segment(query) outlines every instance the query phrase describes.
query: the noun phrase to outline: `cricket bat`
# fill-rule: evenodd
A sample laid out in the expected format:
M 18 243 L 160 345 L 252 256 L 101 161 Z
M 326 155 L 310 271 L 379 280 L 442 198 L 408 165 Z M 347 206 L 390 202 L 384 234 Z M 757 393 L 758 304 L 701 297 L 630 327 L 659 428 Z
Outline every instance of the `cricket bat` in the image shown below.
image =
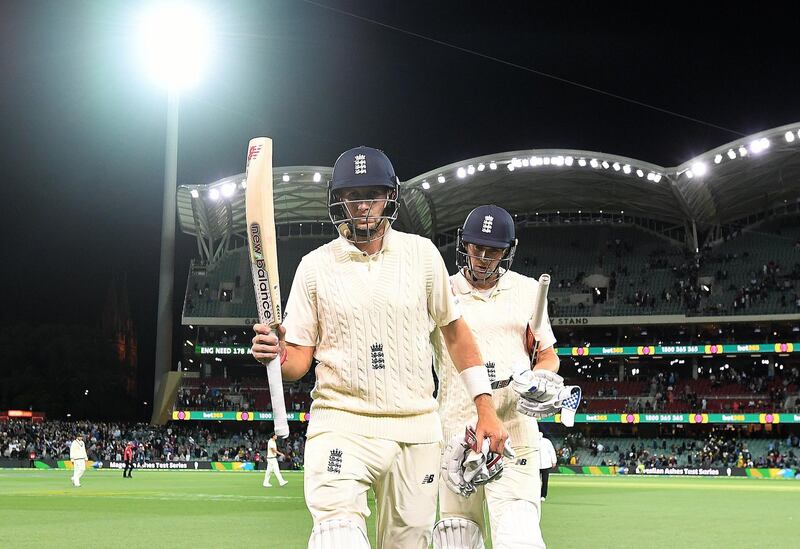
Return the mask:
M 272 156 L 272 139 L 265 137 L 258 137 L 250 140 L 247 151 L 246 174 L 246 217 L 252 278 L 255 291 L 259 322 L 268 325 L 274 330 L 281 324 L 282 316 L 277 257 L 276 234 L 274 214 Z M 289 436 L 289 430 L 284 398 L 280 359 L 276 357 L 267 364 L 267 373 L 276 435 L 282 438 Z
M 550 275 L 546 274 L 542 274 L 539 278 L 539 290 L 537 296 L 537 300 L 533 314 L 528 324 L 528 337 L 533 338 L 532 345 L 528 345 L 531 349 L 531 366 L 535 365 L 538 357 L 539 345 L 539 341 L 535 339 L 535 333 L 541 326 L 542 320 L 548 304 L 548 294 L 550 282 Z
M 549 290 L 550 278 L 549 274 L 542 274 L 539 279 L 539 290 L 532 315 L 528 322 L 528 327 L 526 335 L 528 348 L 530 348 L 531 366 L 535 365 L 538 353 L 539 342 L 535 338 L 534 333 L 540 326 L 548 304 L 547 295 Z M 492 383 L 492 389 L 502 388 L 507 386 L 511 383 L 511 378 L 497 381 Z

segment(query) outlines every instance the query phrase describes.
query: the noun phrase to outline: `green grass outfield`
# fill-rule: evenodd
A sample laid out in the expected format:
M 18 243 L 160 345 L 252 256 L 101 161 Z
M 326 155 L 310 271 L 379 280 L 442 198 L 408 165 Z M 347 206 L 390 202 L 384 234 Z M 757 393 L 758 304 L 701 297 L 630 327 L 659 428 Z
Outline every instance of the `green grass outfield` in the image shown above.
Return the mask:
M 262 488 L 263 473 L 200 471 L 135 471 L 133 479 L 123 479 L 120 471 L 87 470 L 80 488 L 71 487 L 67 470 L 0 470 L 0 547 L 158 548 L 247 547 L 305 548 L 311 522 L 303 503 L 302 473 L 287 472 L 288 487 Z M 788 480 L 762 480 L 742 478 L 694 478 L 551 476 L 550 494 L 544 506 L 542 528 L 549 548 L 711 548 L 752 547 L 787 548 L 800 546 L 796 537 L 800 521 L 800 482 Z M 370 536 L 374 543 L 374 514 L 370 521 Z

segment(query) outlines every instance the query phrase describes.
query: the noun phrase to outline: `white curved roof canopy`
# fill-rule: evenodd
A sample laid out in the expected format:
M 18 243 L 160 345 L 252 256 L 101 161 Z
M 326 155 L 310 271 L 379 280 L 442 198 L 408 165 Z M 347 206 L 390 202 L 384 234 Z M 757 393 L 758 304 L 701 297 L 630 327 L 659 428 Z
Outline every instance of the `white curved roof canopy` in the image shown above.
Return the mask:
M 675 167 L 663 167 L 640 160 L 592 151 L 530 149 L 487 155 L 454 163 L 425 173 L 401 183 L 402 210 L 398 220 L 400 228 L 434 237 L 460 226 L 466 213 L 475 206 L 489 202 L 498 204 L 517 214 L 532 214 L 536 212 L 619 212 L 678 226 L 695 223 L 699 229 L 737 222 L 788 204 L 797 206 L 800 195 L 800 122 L 757 133 L 716 148 Z M 217 239 L 233 234 L 244 234 L 244 194 L 241 184 L 245 175 L 239 174 L 205 185 L 182 185 L 178 190 L 178 212 L 182 231 L 199 237 Z M 332 168 L 313 166 L 275 167 L 276 224 L 281 225 L 328 221 L 325 187 Z M 228 197 L 212 198 L 211 193 L 232 186 L 234 190 Z

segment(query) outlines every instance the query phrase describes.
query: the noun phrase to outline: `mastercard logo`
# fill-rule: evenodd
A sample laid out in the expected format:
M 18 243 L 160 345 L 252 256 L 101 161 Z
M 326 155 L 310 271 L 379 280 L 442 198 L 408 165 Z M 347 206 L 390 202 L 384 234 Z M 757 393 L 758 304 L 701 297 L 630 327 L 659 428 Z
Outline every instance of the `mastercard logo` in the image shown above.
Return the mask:
M 655 348 L 652 346 L 641 346 L 637 347 L 637 354 L 639 355 L 650 356 L 655 354 Z
M 633 414 L 627 413 L 629 414 L 621 414 L 620 418 L 620 422 L 626 424 L 636 424 L 640 422 L 640 414 Z
M 704 350 L 706 355 L 707 354 L 721 354 L 723 351 L 723 347 L 720 345 L 705 345 Z
M 709 421 L 708 414 L 702 414 L 696 413 L 698 414 L 689 414 L 689 422 L 697 424 L 706 423 Z
M 254 414 L 251 413 L 246 411 L 242 411 L 244 412 L 237 412 L 236 415 L 236 420 L 239 421 L 253 421 L 254 419 Z
M 572 347 L 572 353 L 570 353 L 574 356 L 589 356 L 589 347 Z
M 791 343 L 778 343 L 774 345 L 775 352 L 784 353 L 792 353 L 793 351 L 793 344 Z
M 780 423 L 780 414 L 766 413 L 764 414 L 759 414 L 759 423 L 764 424 L 769 424 Z

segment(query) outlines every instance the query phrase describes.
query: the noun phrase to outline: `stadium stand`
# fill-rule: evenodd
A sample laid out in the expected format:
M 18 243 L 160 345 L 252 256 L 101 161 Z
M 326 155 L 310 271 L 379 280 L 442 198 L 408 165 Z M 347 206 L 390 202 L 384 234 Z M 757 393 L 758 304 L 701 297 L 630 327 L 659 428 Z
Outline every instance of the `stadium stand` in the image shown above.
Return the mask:
M 560 462 L 591 466 L 601 466 L 608 465 L 634 467 L 638 466 L 649 467 L 724 466 L 751 467 L 797 467 L 800 462 L 800 441 L 796 435 L 790 435 L 783 439 L 771 437 L 754 437 L 724 429 L 713 429 L 703 438 L 669 437 L 638 438 L 628 437 L 598 437 L 584 436 L 581 432 L 555 440 Z
M 33 452 L 37 459 L 69 459 L 69 444 L 76 434 L 81 432 L 85 437 L 87 454 L 90 460 L 121 461 L 125 445 L 132 441 L 136 447 L 135 461 L 154 461 L 158 462 L 181 461 L 254 461 L 257 453 L 262 461 L 272 432 L 249 425 L 208 425 L 190 426 L 185 424 L 175 423 L 165 426 L 120 423 L 47 421 L 38 423 L 20 420 L 0 421 L 0 459 L 27 459 Z M 280 448 L 287 458 L 280 458 L 281 462 L 286 461 L 286 467 L 301 468 L 305 443 L 303 430 L 295 429 L 288 439 L 279 441 Z

